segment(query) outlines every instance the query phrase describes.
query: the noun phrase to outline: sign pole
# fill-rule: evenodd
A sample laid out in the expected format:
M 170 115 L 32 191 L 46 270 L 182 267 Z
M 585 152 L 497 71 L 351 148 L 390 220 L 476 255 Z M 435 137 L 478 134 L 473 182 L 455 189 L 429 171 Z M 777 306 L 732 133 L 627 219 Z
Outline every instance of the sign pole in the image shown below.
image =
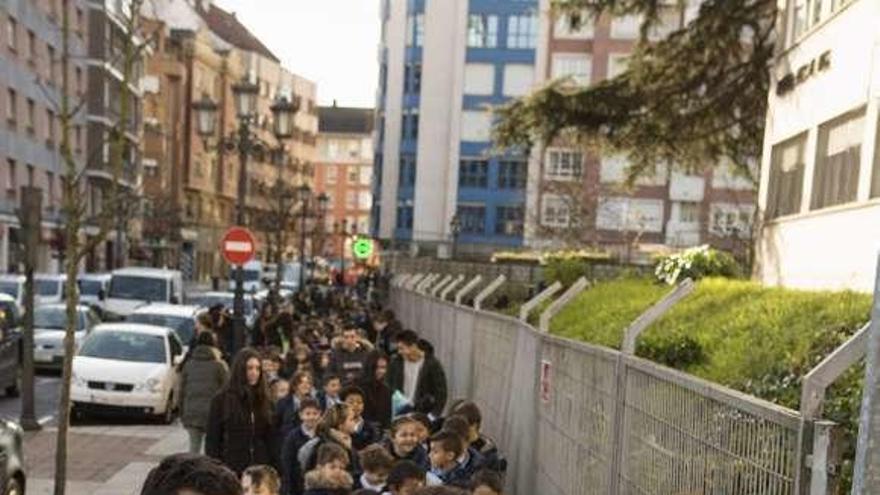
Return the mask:
M 243 265 L 254 258 L 256 251 L 256 243 L 253 235 L 246 229 L 242 227 L 232 227 L 225 234 L 221 242 L 221 251 L 225 259 L 234 269 L 235 284 L 233 310 L 233 332 L 231 353 L 235 354 L 246 345 L 246 331 L 244 321 L 244 280 Z

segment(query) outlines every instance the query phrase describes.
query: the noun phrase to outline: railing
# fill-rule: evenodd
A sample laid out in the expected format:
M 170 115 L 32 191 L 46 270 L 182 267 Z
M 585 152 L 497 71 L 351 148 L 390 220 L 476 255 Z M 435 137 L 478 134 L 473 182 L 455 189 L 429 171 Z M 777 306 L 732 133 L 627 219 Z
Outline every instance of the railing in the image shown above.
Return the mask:
M 447 373 L 451 398 L 473 398 L 483 410 L 483 429 L 497 441 L 509 458 L 508 489 L 518 495 L 573 495 L 577 494 L 620 495 L 802 495 L 810 485 L 808 462 L 817 469 L 812 451 L 814 420 L 796 412 L 616 350 L 581 343 L 544 334 L 519 319 L 470 308 L 410 290 L 412 277 L 398 277 L 391 293 L 391 304 L 401 322 L 430 340 Z

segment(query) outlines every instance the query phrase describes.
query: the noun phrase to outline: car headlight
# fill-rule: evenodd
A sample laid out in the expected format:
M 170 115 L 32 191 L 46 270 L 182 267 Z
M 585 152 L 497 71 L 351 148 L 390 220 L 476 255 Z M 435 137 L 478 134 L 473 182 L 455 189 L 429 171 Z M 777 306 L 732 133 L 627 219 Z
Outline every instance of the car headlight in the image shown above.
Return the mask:
M 155 378 L 150 378 L 144 382 L 136 385 L 135 390 L 140 391 L 147 391 L 153 393 L 159 392 L 161 383 L 159 379 Z
M 82 387 L 86 387 L 87 385 L 87 380 L 86 380 L 75 373 L 74 374 L 73 372 L 71 381 L 74 386 Z

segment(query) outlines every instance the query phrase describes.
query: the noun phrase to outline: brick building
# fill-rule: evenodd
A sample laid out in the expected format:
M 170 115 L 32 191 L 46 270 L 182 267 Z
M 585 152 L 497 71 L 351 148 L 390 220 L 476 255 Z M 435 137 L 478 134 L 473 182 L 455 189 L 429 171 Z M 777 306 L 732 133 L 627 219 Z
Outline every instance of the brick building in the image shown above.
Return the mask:
M 622 186 L 628 164 L 625 157 L 608 155 L 583 146 L 560 140 L 545 146 L 537 146 L 530 160 L 527 198 L 526 243 L 534 247 L 592 244 L 630 256 L 632 244 L 654 244 L 677 248 L 707 243 L 743 254 L 748 251 L 755 199 L 754 184 L 733 174 L 729 166 L 688 173 L 668 164 L 658 163 L 653 177 L 642 178 L 631 189 Z M 541 32 L 536 65 L 536 85 L 559 78 L 567 78 L 572 86 L 595 84 L 620 73 L 626 69 L 627 60 L 638 39 L 641 20 L 634 16 L 615 17 L 604 15 L 595 21 L 589 20 L 576 28 L 564 17 L 552 18 L 548 0 L 541 0 Z M 698 3 L 692 2 L 684 11 L 672 6 L 661 13 L 662 23 L 650 33 L 651 39 L 660 39 L 695 16 Z
M 373 109 L 341 107 L 335 105 L 330 107 L 320 107 L 319 112 L 318 159 L 314 171 L 314 182 L 317 193 L 326 193 L 329 198 L 326 221 L 326 231 L 333 234 L 331 242 L 324 243 L 324 256 L 329 259 L 340 260 L 340 253 L 344 253 L 346 260 L 351 258 L 346 237 L 342 233 L 342 225 L 348 232 L 369 233 L 370 213 L 373 199 L 371 186 L 373 174 L 372 162 L 374 117 Z

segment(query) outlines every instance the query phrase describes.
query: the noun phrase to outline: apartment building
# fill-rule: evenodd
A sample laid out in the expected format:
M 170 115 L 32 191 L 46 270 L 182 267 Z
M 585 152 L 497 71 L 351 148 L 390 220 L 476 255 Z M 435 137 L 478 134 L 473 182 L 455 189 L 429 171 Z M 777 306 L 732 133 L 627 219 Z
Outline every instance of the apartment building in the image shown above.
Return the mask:
M 367 234 L 370 228 L 370 216 L 373 200 L 371 185 L 373 174 L 373 145 L 374 109 L 339 107 L 335 105 L 319 108 L 318 158 L 314 170 L 314 181 L 316 194 L 325 193 L 328 198 L 325 229 L 333 240 L 324 243 L 324 257 L 339 260 L 342 255 L 347 260 L 351 259 L 350 246 L 344 232 Z
M 447 256 L 453 240 L 457 240 L 459 254 L 485 254 L 504 247 L 520 246 L 523 242 L 527 157 L 514 154 L 496 155 L 490 148 L 491 115 L 487 107 L 527 93 L 534 84 L 535 49 L 538 39 L 537 0 L 385 0 L 381 8 L 382 37 L 380 49 L 380 76 L 377 104 L 373 234 L 399 247 Z M 455 217 L 462 228 L 457 239 L 453 239 L 452 222 Z
M 880 219 L 880 156 L 877 149 L 880 85 L 876 50 L 879 40 L 880 3 L 866 0 L 823 2 L 816 0 L 790 0 L 785 3 L 780 23 L 779 50 L 773 66 L 761 174 L 759 206 L 764 215 L 763 227 L 758 240 L 756 277 L 766 284 L 813 289 L 849 289 L 868 291 L 874 288 L 879 243 L 875 228 Z
M 617 156 L 561 139 L 536 146 L 530 159 L 527 197 L 526 244 L 536 248 L 593 245 L 631 257 L 633 244 L 653 244 L 676 248 L 707 243 L 745 255 L 751 241 L 751 225 L 754 214 L 754 185 L 747 179 L 737 176 L 728 165 L 689 172 L 669 163 L 658 163 L 652 176 L 639 179 L 633 187 L 623 187 L 628 164 L 625 156 Z M 569 18 L 550 12 L 550 0 L 542 0 L 540 6 L 541 24 L 536 69 L 540 85 L 561 79 L 573 88 L 595 84 L 625 72 L 629 55 L 635 47 L 640 34 L 641 17 L 603 15 L 596 20 L 584 14 L 584 22 L 574 26 Z M 684 11 L 671 5 L 661 12 L 661 22 L 650 34 L 650 39 L 658 40 L 687 23 L 696 15 L 699 2 L 692 2 Z
M 65 168 L 59 150 L 61 141 L 60 110 L 60 97 L 62 89 L 61 59 L 62 47 L 61 30 L 62 6 L 67 4 L 71 28 L 68 96 L 75 108 L 86 95 L 86 55 L 90 36 L 87 7 L 85 1 L 33 0 L 10 0 L 0 4 L 0 71 L 3 75 L 0 85 L 0 203 L 0 272 L 20 271 L 22 261 L 20 224 L 15 210 L 20 206 L 21 186 L 35 186 L 43 191 L 43 218 L 42 241 L 37 256 L 37 271 L 57 271 L 63 243 L 59 242 L 62 225 L 59 214 L 62 193 L 61 178 Z M 85 167 L 87 160 L 86 119 L 79 113 L 71 137 L 71 145 L 78 168 Z

